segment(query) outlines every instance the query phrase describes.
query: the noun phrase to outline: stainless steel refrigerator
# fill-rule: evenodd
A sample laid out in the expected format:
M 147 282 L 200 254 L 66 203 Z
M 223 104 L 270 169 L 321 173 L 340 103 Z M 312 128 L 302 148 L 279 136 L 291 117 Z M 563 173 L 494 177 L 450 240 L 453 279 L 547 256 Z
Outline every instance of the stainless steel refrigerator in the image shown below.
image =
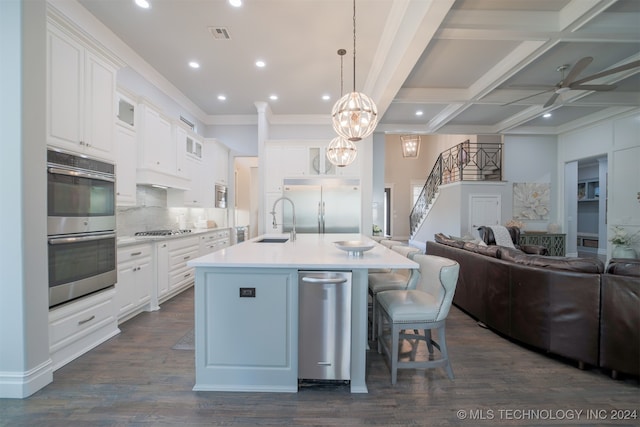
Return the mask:
M 283 195 L 292 200 L 295 207 L 296 233 L 359 233 L 361 220 L 361 193 L 359 179 L 285 179 Z M 283 232 L 289 232 L 292 227 L 292 209 L 290 203 L 283 203 Z

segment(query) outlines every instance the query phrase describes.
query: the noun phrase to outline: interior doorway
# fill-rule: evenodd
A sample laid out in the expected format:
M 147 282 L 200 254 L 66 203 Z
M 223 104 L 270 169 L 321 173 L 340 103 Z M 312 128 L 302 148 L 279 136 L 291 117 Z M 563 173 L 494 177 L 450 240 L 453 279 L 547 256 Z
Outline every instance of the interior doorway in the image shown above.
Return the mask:
M 392 207 L 391 187 L 386 185 L 384 191 L 383 222 L 383 236 L 392 236 L 391 217 L 392 219 Z
M 577 171 L 577 188 L 576 192 L 577 200 L 577 232 L 576 236 L 578 257 L 597 257 L 606 260 L 607 238 L 606 215 L 608 164 L 606 156 L 598 156 L 579 160 Z
M 256 237 L 258 230 L 258 206 L 259 202 L 258 187 L 258 157 L 235 157 L 234 162 L 234 202 L 232 206 L 234 222 L 235 227 L 247 227 L 248 234 L 245 239 Z

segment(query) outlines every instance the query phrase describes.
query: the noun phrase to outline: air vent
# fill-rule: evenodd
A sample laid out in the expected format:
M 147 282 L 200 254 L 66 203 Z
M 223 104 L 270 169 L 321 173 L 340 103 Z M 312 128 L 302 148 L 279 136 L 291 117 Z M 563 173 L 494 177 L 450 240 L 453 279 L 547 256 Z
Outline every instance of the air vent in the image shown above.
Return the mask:
M 190 121 L 184 117 L 182 116 L 180 116 L 180 121 L 181 121 L 187 125 L 191 130 L 195 131 L 195 124 Z
M 231 38 L 228 29 L 225 27 L 209 27 L 210 32 L 216 40 L 230 40 Z

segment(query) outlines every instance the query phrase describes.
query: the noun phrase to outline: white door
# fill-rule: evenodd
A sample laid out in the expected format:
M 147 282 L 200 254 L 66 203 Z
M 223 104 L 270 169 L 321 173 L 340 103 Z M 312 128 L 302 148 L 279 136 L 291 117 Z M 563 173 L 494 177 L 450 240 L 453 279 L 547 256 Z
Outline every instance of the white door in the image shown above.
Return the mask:
M 501 221 L 501 195 L 470 195 L 470 201 L 469 205 L 470 209 L 469 220 L 469 231 L 472 235 L 477 237 L 478 235 L 477 229 L 481 226 L 498 225 Z

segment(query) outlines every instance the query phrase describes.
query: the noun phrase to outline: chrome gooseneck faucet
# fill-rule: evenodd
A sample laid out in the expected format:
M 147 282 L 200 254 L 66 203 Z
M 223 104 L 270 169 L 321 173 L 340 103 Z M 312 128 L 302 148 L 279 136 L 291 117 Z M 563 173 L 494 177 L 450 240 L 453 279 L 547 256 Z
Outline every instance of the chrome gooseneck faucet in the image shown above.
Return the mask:
M 292 200 L 287 197 L 283 196 L 275 200 L 273 206 L 271 213 L 273 218 L 273 228 L 275 229 L 277 228 L 276 213 L 275 209 L 278 201 L 282 200 L 286 200 L 290 202 L 292 207 L 293 216 L 292 217 L 292 229 L 290 233 L 290 240 L 295 242 L 296 238 L 296 225 L 295 206 Z

